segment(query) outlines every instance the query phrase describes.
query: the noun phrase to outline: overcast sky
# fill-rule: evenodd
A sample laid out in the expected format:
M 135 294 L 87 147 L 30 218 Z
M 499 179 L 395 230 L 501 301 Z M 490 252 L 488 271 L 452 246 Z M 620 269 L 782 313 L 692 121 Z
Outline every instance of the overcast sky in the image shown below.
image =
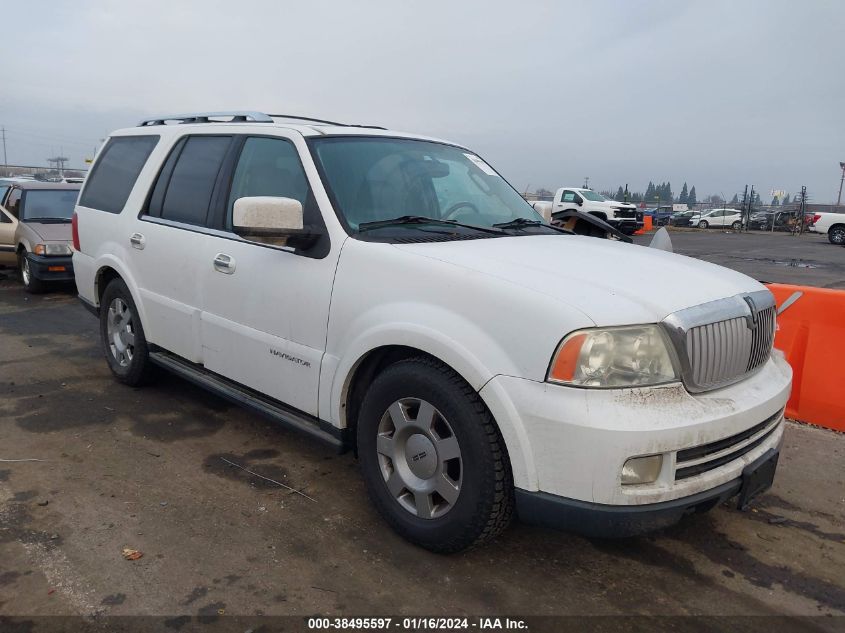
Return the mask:
M 510 1 L 268 1 L 30 1 L 4 4 L 0 45 L 0 125 L 6 126 L 9 163 L 41 165 L 61 150 L 78 166 L 111 129 L 134 125 L 142 115 L 235 108 L 301 114 L 418 132 L 466 144 L 483 156 L 520 189 L 581 184 L 587 175 L 596 190 L 623 185 L 642 192 L 649 180 L 670 181 L 676 194 L 685 180 L 696 187 L 699 198 L 712 193 L 730 196 L 753 183 L 766 199 L 773 188 L 794 192 L 805 183 L 814 202 L 834 201 L 839 183 L 838 161 L 845 161 L 845 4 L 842 0 L 642 1 L 629 0 L 570 2 Z

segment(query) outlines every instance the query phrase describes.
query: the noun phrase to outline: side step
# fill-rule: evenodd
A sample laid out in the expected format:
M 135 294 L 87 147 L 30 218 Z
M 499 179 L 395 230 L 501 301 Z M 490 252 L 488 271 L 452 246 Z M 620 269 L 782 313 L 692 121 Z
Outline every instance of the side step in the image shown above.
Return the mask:
M 182 377 L 187 380 L 228 400 L 258 413 L 291 429 L 307 434 L 333 446 L 340 452 L 346 451 L 347 446 L 343 430 L 335 428 L 317 418 L 290 408 L 257 392 L 163 350 L 156 350 L 149 353 L 149 357 L 152 362 Z

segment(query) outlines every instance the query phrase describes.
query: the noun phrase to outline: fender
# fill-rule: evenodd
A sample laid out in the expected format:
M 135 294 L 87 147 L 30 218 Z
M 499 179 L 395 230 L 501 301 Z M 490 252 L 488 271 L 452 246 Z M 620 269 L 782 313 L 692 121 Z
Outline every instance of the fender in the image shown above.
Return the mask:
M 134 302 L 143 326 L 147 322 L 143 303 L 140 299 L 140 294 L 138 286 L 134 278 L 128 269 L 120 260 L 110 253 L 98 256 L 95 260 L 95 276 L 94 281 L 95 285 L 99 283 L 99 278 L 103 269 L 108 267 L 114 269 L 126 284 Z M 97 288 L 97 292 L 95 297 L 99 308 L 99 288 Z
M 345 428 L 347 424 L 344 406 L 352 377 L 363 359 L 371 352 L 382 347 L 397 345 L 417 349 L 434 357 L 451 367 L 467 381 L 474 390 L 478 391 L 494 417 L 504 439 L 509 455 L 515 482 L 521 487 L 536 486 L 536 474 L 533 468 L 533 455 L 528 437 L 518 415 L 510 415 L 514 408 L 501 389 L 484 389 L 485 385 L 496 375 L 465 345 L 433 328 L 405 322 L 393 322 L 373 327 L 364 332 L 345 348 L 341 357 L 325 354 L 321 367 L 319 412 L 322 419 L 328 413 L 328 422 L 339 428 Z M 480 328 L 474 327 L 476 339 L 490 339 Z

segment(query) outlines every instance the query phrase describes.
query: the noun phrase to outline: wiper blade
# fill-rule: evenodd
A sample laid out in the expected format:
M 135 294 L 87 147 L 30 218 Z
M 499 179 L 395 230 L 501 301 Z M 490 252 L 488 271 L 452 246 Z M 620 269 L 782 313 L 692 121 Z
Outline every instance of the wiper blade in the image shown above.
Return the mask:
M 444 220 L 425 216 L 413 215 L 407 215 L 389 219 L 366 222 L 359 224 L 358 231 L 361 232 L 390 226 L 403 225 L 416 225 L 431 224 L 443 226 L 457 226 L 474 230 L 500 235 L 504 234 L 503 230 L 461 223 L 453 220 Z
M 532 220 L 525 218 L 516 218 L 516 219 L 506 222 L 494 224 L 493 226 L 502 229 L 520 229 L 528 227 L 536 227 L 548 228 L 557 232 L 568 234 L 572 234 L 572 231 L 537 220 Z

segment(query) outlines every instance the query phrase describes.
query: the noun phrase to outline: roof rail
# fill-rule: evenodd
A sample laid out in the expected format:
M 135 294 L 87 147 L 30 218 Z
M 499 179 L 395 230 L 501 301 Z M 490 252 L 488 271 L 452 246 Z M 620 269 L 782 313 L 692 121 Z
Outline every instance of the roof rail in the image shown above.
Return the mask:
M 281 118 L 304 121 L 305 122 L 311 122 L 343 127 L 357 127 L 385 130 L 388 129 L 381 126 L 372 125 L 356 124 L 343 123 L 305 116 L 280 114 L 270 114 L 269 116 L 276 118 Z
M 249 120 L 262 123 L 272 123 L 273 119 L 268 115 L 260 112 L 252 111 L 218 111 L 216 112 L 206 112 L 172 115 L 160 116 L 144 119 L 138 123 L 138 127 L 161 125 L 165 125 L 168 121 L 177 121 L 180 123 L 210 123 L 209 119 L 213 117 L 231 117 L 230 122 L 245 122 Z
M 279 118 L 343 127 L 357 127 L 377 129 L 387 129 L 382 127 L 373 125 L 357 125 L 341 123 L 307 116 L 280 114 L 267 114 L 255 111 L 219 111 L 215 112 L 207 112 L 160 116 L 144 119 L 138 123 L 138 127 L 144 127 L 160 125 L 164 125 L 171 121 L 185 124 L 190 123 L 210 123 L 211 118 L 231 117 L 228 122 L 245 122 L 249 121 L 261 123 L 274 123 L 273 117 Z

